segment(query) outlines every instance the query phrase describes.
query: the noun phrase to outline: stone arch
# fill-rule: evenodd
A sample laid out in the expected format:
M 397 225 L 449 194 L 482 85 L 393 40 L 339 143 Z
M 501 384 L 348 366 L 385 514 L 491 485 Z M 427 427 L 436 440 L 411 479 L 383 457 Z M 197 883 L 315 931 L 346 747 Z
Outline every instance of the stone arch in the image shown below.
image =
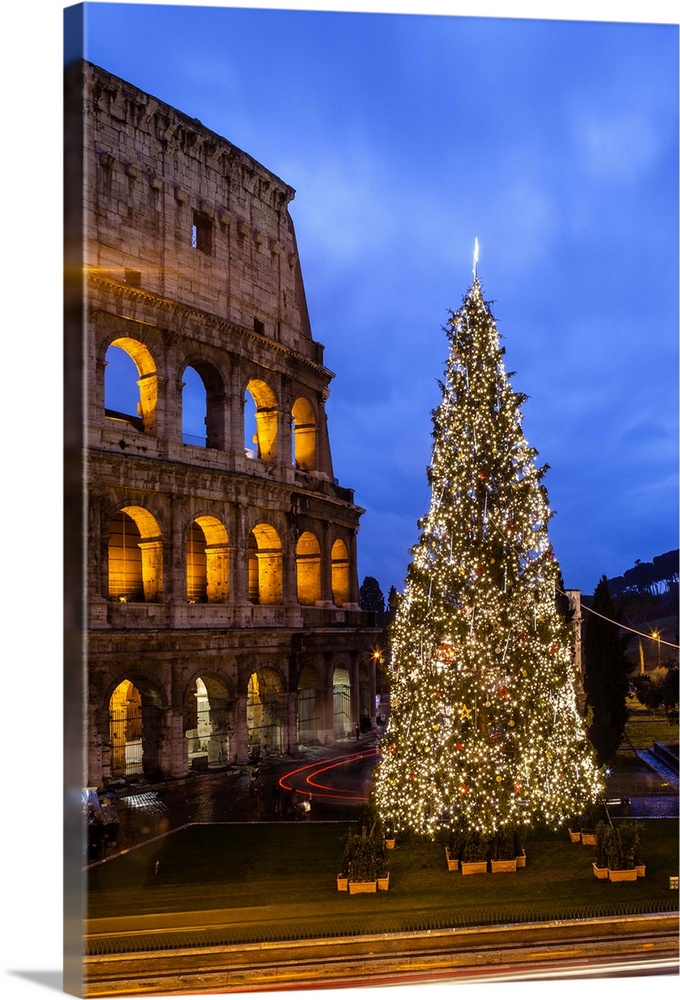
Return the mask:
M 133 670 L 116 683 L 109 695 L 107 702 L 110 757 L 110 774 L 112 778 L 128 778 L 137 776 L 154 777 L 160 773 L 159 759 L 163 703 L 161 692 L 152 681 Z
M 265 752 L 283 752 L 287 712 L 287 702 L 280 677 L 272 668 L 263 667 L 252 673 L 248 681 L 247 698 L 247 739 L 249 756 L 258 757 Z
M 187 744 L 188 768 L 201 771 L 225 767 L 230 761 L 230 738 L 233 726 L 234 696 L 228 682 L 213 673 L 205 672 L 194 678 L 185 695 L 185 721 L 184 728 Z
M 199 358 L 189 358 L 183 370 L 181 383 L 182 417 L 182 439 L 184 443 L 217 449 L 225 449 L 225 425 L 224 421 L 225 389 L 223 377 L 217 368 L 211 363 Z
M 257 523 L 248 536 L 248 598 L 251 603 L 265 605 L 281 603 L 283 598 L 283 556 L 280 536 L 272 525 L 265 523 Z
M 309 472 L 317 468 L 317 426 L 316 415 L 311 403 L 307 398 L 300 396 L 294 402 L 292 408 L 293 454 L 293 460 L 295 467 Z
M 321 553 L 319 544 L 315 535 L 309 531 L 304 531 L 299 538 L 296 549 L 297 601 L 303 605 L 312 605 L 321 600 Z
M 350 566 L 348 549 L 346 543 L 338 537 L 333 544 L 331 552 L 331 582 L 333 601 L 335 605 L 343 605 L 350 602 Z
M 155 517 L 145 508 L 134 505 L 128 505 L 119 509 L 109 522 L 108 563 L 108 596 L 119 601 L 156 602 L 161 599 L 163 583 L 163 557 L 161 531 Z
M 297 691 L 297 744 L 309 745 L 319 743 L 320 715 L 323 687 L 323 683 L 318 669 L 311 663 L 304 664 L 298 680 Z
M 189 603 L 218 603 L 226 601 L 229 596 L 229 542 L 227 530 L 219 519 L 211 515 L 199 515 L 188 525 L 186 536 L 186 595 Z
M 349 667 L 341 662 L 335 665 L 333 672 L 333 703 L 334 735 L 336 739 L 342 739 L 349 735 L 352 729 L 351 718 L 351 684 Z
M 112 348 L 118 348 L 125 352 L 133 362 L 136 368 L 138 377 L 136 381 L 137 388 L 136 413 L 126 413 L 109 407 L 107 402 L 114 388 L 110 383 L 113 377 L 113 370 L 104 368 L 104 383 L 105 417 L 114 420 L 121 420 L 146 433 L 154 433 L 157 429 L 157 413 L 159 388 L 157 367 L 151 351 L 139 341 L 130 337 L 123 336 L 114 338 L 109 344 L 106 352 L 105 365 L 109 364 L 111 357 L 110 353 Z
M 269 462 L 276 460 L 278 445 L 278 405 L 276 397 L 268 383 L 259 378 L 251 378 L 246 385 L 245 392 L 250 394 L 255 404 L 255 421 L 256 429 L 253 441 L 255 447 L 251 448 L 249 443 L 245 444 L 246 452 L 249 456 Z

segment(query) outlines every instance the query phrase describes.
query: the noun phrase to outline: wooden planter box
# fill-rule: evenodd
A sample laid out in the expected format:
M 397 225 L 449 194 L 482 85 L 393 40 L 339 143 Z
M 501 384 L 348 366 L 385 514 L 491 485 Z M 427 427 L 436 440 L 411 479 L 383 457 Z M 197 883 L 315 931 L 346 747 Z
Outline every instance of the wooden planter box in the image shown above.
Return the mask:
M 517 869 L 517 862 L 516 858 L 509 860 L 505 859 L 501 860 L 491 860 L 491 869 L 492 873 L 507 872 L 515 872 Z
M 348 891 L 348 885 L 349 881 L 347 877 L 343 877 L 342 875 L 337 875 L 337 887 L 338 891 Z
M 395 848 L 396 838 L 385 838 L 384 845 L 385 849 L 391 850 Z
M 523 850 L 521 855 L 516 857 L 516 865 L 518 869 L 526 867 L 526 852 Z
M 581 831 L 581 843 L 585 845 L 595 846 L 597 843 L 597 839 L 594 831 Z
M 377 891 L 385 891 L 389 889 L 389 872 L 385 876 L 377 878 Z
M 463 875 L 471 875 L 479 873 L 487 873 L 487 861 L 460 861 L 461 871 Z
M 637 868 L 627 870 L 609 870 L 609 880 L 613 882 L 624 882 L 635 881 L 637 878 Z
M 377 880 L 372 881 L 358 882 L 349 881 L 349 894 L 368 893 L 375 893 L 377 890 Z
M 459 868 L 459 859 L 451 857 L 450 852 L 448 847 L 445 847 L 445 852 L 448 870 L 451 871 L 457 871 Z
M 580 842 L 581 838 L 581 831 L 575 831 L 568 829 L 569 838 L 572 843 L 576 843 Z
M 638 864 L 636 867 L 637 878 L 641 878 L 646 876 L 646 864 Z
M 609 876 L 609 868 L 598 868 L 593 861 L 593 872 L 598 879 L 607 879 Z

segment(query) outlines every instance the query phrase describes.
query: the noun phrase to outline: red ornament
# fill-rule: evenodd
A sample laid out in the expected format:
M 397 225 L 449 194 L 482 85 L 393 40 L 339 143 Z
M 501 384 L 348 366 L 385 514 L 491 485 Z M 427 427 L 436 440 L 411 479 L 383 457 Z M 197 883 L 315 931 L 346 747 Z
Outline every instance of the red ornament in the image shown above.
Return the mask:
M 462 751 L 463 749 L 463 744 L 460 742 L 459 742 L 455 744 L 455 749 L 458 751 Z
M 509 692 L 507 688 L 508 687 L 501 687 L 498 691 L 498 695 L 500 698 L 505 699 L 509 698 Z
M 521 786 L 516 782 L 513 787 L 514 793 L 518 796 L 521 792 Z

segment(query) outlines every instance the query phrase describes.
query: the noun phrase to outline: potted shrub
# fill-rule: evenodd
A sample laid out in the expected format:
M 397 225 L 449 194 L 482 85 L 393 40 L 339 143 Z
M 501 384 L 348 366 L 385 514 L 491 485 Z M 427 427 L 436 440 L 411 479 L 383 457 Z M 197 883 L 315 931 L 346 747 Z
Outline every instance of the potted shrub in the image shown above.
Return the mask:
M 350 894 L 366 892 L 376 892 L 379 876 L 381 879 L 381 888 L 387 888 L 388 884 L 384 881 L 389 878 L 385 862 L 382 837 L 370 836 L 350 831 L 345 841 L 345 848 L 343 860 L 343 870 L 347 871 L 348 887 Z
M 630 824 L 625 821 L 616 827 L 611 829 L 611 834 L 607 842 L 607 865 L 609 869 L 609 880 L 613 882 L 632 881 L 637 880 L 637 869 L 635 865 L 635 856 L 633 841 L 636 835 L 639 837 L 639 832 L 630 828 L 639 824 Z
M 646 873 L 646 866 L 640 861 L 640 849 L 642 824 L 636 822 L 624 821 L 616 827 L 614 832 L 618 843 L 618 867 L 613 867 L 610 863 L 610 881 L 633 881 L 640 877 L 644 877 Z
M 568 821 L 567 831 L 571 842 L 576 843 L 580 842 L 581 838 L 581 817 L 573 815 Z
M 581 844 L 595 846 L 596 844 L 596 829 L 598 822 L 607 820 L 607 816 L 606 811 L 599 801 L 588 806 L 583 812 L 581 818 Z
M 517 864 L 517 868 L 521 868 L 526 867 L 526 853 L 524 845 L 525 830 L 524 826 L 516 825 L 512 829 L 513 833 L 514 851 Z
M 593 871 L 596 877 L 600 879 L 606 879 L 609 875 L 608 861 L 609 841 L 613 832 L 611 826 L 603 821 L 599 821 L 596 828 L 596 842 L 595 859 L 593 863 Z
M 489 842 L 489 838 L 482 835 L 479 830 L 467 830 L 461 850 L 461 860 L 460 864 L 462 875 L 468 875 L 487 872 Z
M 385 825 L 384 830 L 384 847 L 389 850 L 394 849 L 396 842 L 396 838 L 392 824 L 389 820 Z
M 503 872 L 513 872 L 517 870 L 514 833 L 511 827 L 500 827 L 493 836 L 490 846 L 490 860 L 492 873 Z
M 459 867 L 461 851 L 466 836 L 462 830 L 450 830 L 448 841 L 445 847 L 445 853 L 447 865 L 449 871 L 457 871 Z

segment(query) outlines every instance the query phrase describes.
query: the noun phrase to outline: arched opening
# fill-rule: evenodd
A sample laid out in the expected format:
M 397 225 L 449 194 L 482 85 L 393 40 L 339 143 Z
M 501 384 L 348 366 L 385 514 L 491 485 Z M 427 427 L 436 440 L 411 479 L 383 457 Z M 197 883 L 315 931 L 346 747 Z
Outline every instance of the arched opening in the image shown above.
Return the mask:
M 184 370 L 181 401 L 182 409 L 182 443 L 205 447 L 207 442 L 206 424 L 207 420 L 207 405 L 206 388 L 200 375 L 193 367 L 189 366 Z
M 319 742 L 319 714 L 321 683 L 318 671 L 312 665 L 304 665 L 298 683 L 298 693 L 297 738 L 298 744 L 310 745 Z
M 222 450 L 225 446 L 225 392 L 223 378 L 218 369 L 208 362 L 196 361 L 184 369 L 181 385 L 182 401 L 182 439 L 185 444 Z
M 264 605 L 281 604 L 283 595 L 283 563 L 281 542 L 278 533 L 270 524 L 257 524 L 248 536 L 248 598 L 251 603 Z
M 346 737 L 351 731 L 350 680 L 349 671 L 343 667 L 335 667 L 333 675 L 333 699 L 334 721 L 334 734 L 336 739 Z
M 158 395 L 158 378 L 155 362 L 149 350 L 140 342 L 128 337 L 114 339 L 107 350 L 105 360 L 104 389 L 105 415 L 108 419 L 125 423 L 139 431 L 150 433 L 155 432 Z
M 284 744 L 284 721 L 286 717 L 286 704 L 280 681 L 276 674 L 270 670 L 264 669 L 252 674 L 248 683 L 247 706 L 247 735 L 249 755 L 257 757 L 266 752 L 282 752 Z
M 219 678 L 209 675 L 205 675 L 196 679 L 190 687 L 187 695 L 185 721 L 185 733 L 187 741 L 188 764 L 191 769 L 201 771 L 225 767 L 229 761 L 230 744 L 229 717 L 233 710 L 233 702 L 227 685 Z
M 109 522 L 108 563 L 108 597 L 123 602 L 155 602 L 160 600 L 163 580 L 162 565 L 162 543 L 159 526 L 154 517 L 142 507 L 128 506 L 121 509 Z
M 277 453 L 278 433 L 278 410 L 276 398 L 270 386 L 261 379 L 251 379 L 247 384 L 244 397 L 244 425 L 246 438 L 244 443 L 245 451 L 248 457 L 260 459 L 264 461 L 275 461 Z M 255 430 L 253 434 L 251 426 L 246 428 L 247 418 L 247 409 L 254 417 Z M 249 396 L 252 402 L 248 408 L 245 403 Z
M 299 603 L 303 605 L 312 605 L 321 600 L 321 556 L 319 544 L 313 533 L 305 530 L 299 538 L 296 549 L 297 597 Z
M 350 593 L 349 584 L 350 580 L 349 565 L 349 557 L 346 544 L 340 539 L 336 539 L 332 547 L 331 556 L 331 581 L 333 601 L 335 605 L 343 605 L 350 602 Z
M 197 518 L 191 523 L 187 531 L 186 554 L 186 573 L 187 599 L 189 603 L 218 603 L 226 601 L 229 595 L 229 552 L 227 531 L 222 523 L 215 517 L 206 515 Z
M 315 469 L 317 465 L 316 450 L 317 445 L 316 420 L 314 409 L 309 401 L 303 397 L 299 397 L 294 403 L 292 408 L 293 450 L 293 460 L 296 468 L 308 471 Z
M 125 778 L 137 775 L 154 776 L 159 772 L 158 757 L 162 715 L 160 696 L 150 685 L 126 678 L 114 690 L 109 700 L 109 732 L 111 777 Z

